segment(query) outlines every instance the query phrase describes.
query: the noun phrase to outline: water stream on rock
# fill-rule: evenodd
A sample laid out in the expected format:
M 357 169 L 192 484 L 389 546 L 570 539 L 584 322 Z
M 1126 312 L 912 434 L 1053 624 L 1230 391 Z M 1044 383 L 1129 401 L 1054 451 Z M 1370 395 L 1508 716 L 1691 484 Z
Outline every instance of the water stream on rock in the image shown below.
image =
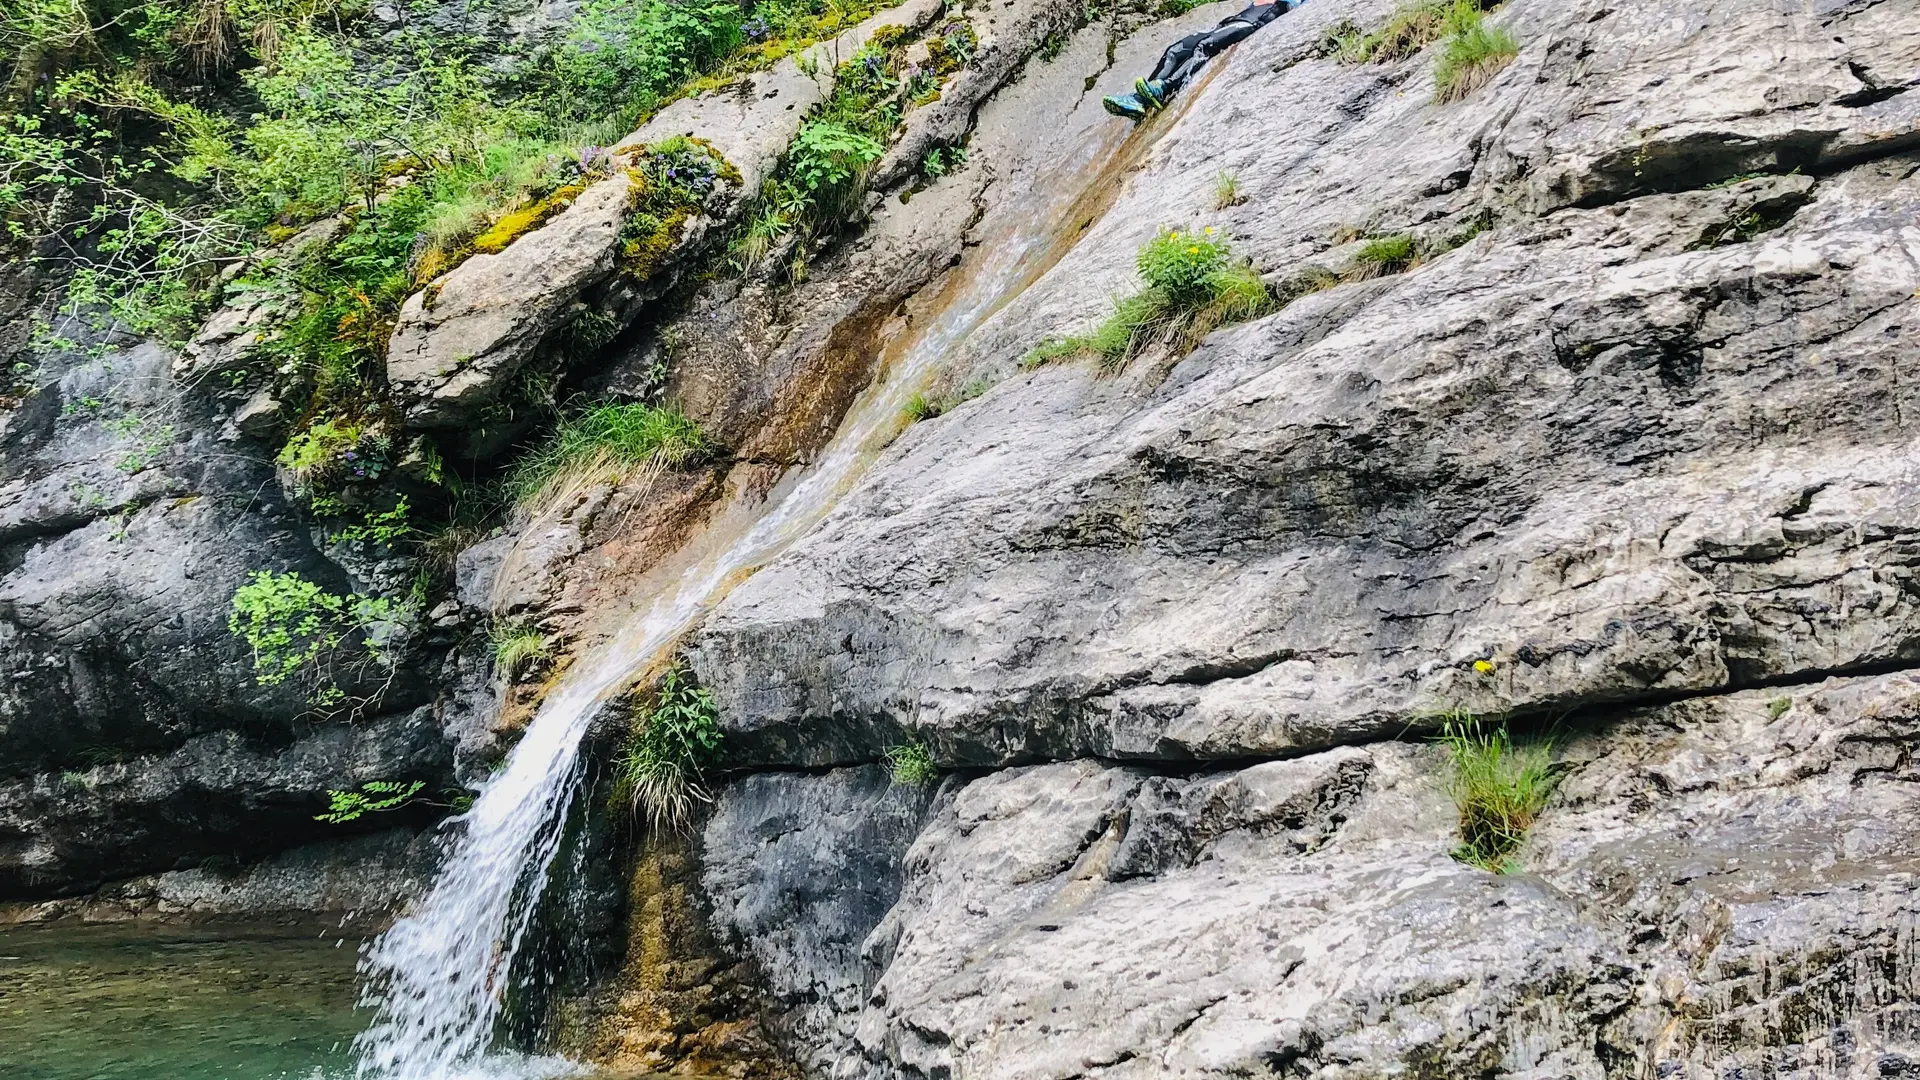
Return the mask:
M 367 949 L 361 964 L 367 983 L 365 1003 L 378 1007 L 375 1022 L 357 1041 L 360 1075 L 371 1080 L 437 1080 L 550 1072 L 564 1063 L 488 1054 L 507 994 L 507 979 L 547 881 L 583 772 L 581 743 L 598 709 L 744 577 L 814 527 L 854 485 L 896 431 L 908 397 L 923 385 L 950 349 L 1058 260 L 1072 241 L 1054 230 L 1085 219 L 1088 199 L 1100 200 L 1147 144 L 1145 133 L 1119 154 L 1130 133 L 1120 125 L 1098 125 L 1054 160 L 1049 184 L 1031 184 L 989 219 L 998 222 L 946 287 L 932 316 L 887 348 L 874 383 L 856 400 L 828 448 L 811 468 L 787 477 L 758 505 L 730 507 L 710 528 L 699 556 L 615 634 L 569 671 L 468 813 L 457 819 L 455 846 L 429 894 Z

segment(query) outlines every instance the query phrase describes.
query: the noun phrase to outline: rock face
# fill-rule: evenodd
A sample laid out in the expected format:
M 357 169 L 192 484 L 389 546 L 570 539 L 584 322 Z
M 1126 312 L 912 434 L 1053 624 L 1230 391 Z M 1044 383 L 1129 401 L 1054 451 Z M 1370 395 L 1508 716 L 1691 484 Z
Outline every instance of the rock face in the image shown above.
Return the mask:
M 1452 705 L 1551 708 L 1906 660 L 1920 644 L 1901 579 L 1913 500 L 1902 363 L 1912 354 L 1919 195 L 1908 159 L 1896 155 L 1836 171 L 1522 216 L 1408 273 L 1317 293 L 1270 318 L 1221 333 L 1165 375 L 1103 380 L 1075 367 L 1011 377 L 979 401 L 909 432 L 826 526 L 735 592 L 704 628 L 695 653 L 732 723 L 773 756 L 823 764 L 866 752 L 834 732 L 906 708 L 952 759 L 986 763 L 1031 756 L 1227 756 L 1320 746 L 1397 731 L 1410 713 Z M 1097 317 L 1103 297 L 1126 286 L 1133 251 L 1160 226 L 1220 223 L 1259 266 L 1283 273 L 1326 253 L 1336 223 L 1425 223 L 1435 232 L 1534 184 L 1519 147 L 1574 137 L 1566 118 L 1586 93 L 1689 66 L 1668 56 L 1601 79 L 1587 71 L 1646 28 L 1566 4 L 1514 5 L 1510 21 L 1530 45 L 1514 65 L 1464 104 L 1430 105 L 1420 66 L 1347 68 L 1310 57 L 1324 21 L 1378 18 L 1371 6 L 1332 3 L 1283 21 L 1239 51 L 1067 257 L 959 347 L 958 370 L 1003 373 L 1026 347 Z M 1840 65 L 1824 42 L 1840 33 L 1865 69 L 1911 73 L 1920 60 L 1879 6 L 1797 25 L 1824 44 L 1775 77 L 1817 86 Z M 1291 122 L 1277 141 L 1239 119 L 1260 99 L 1318 101 L 1332 132 Z M 1692 94 L 1646 101 L 1638 132 L 1691 129 Z M 1206 190 L 1221 167 L 1248 176 L 1248 204 L 1219 214 Z M 1758 206 L 1806 201 L 1786 223 L 1742 242 L 1728 242 Z M 1748 156 L 1691 173 L 1705 189 L 1781 148 L 1758 142 Z M 1715 25 L 1759 38 L 1781 27 L 1726 8 Z M 1471 666 L 1491 657 L 1504 674 L 1489 688 Z M 1877 117 L 1912 104 L 1899 94 L 1870 106 Z M 1750 104 L 1728 87 L 1721 108 L 1743 115 Z M 1411 146 L 1391 172 L 1377 153 Z M 1675 49 L 1705 37 L 1669 27 Z M 1586 136 L 1626 140 L 1624 125 Z
M 281 500 L 268 463 L 229 433 L 211 399 L 169 381 L 172 356 L 146 344 L 49 372 L 49 382 L 8 417 L 0 439 L 0 708 L 0 898 L 72 893 L 114 879 L 196 865 L 210 857 L 244 860 L 342 833 L 314 820 L 330 789 L 407 775 L 442 785 L 450 776 L 450 756 L 431 711 L 417 708 L 432 695 L 419 667 L 398 670 L 377 714 L 356 724 L 316 721 L 296 686 L 260 687 L 245 647 L 226 627 L 233 594 L 254 570 L 294 571 L 339 593 L 355 586 L 315 550 L 298 518 Z
M 792 942 L 863 927 L 793 880 L 782 926 L 741 917 L 733 865 L 780 860 L 783 847 L 737 827 L 733 799 L 763 804 L 763 792 L 732 794 L 707 828 L 716 921 L 737 930 L 762 964 L 789 961 L 773 984 L 780 999 L 820 1007 L 797 970 L 866 987 L 839 1030 L 815 1024 L 824 1073 L 847 1076 L 1553 1076 L 1900 1076 L 1920 1047 L 1910 1007 L 1920 845 L 1909 824 L 1916 809 L 1906 753 L 1920 721 L 1920 683 L 1899 675 L 1832 681 L 1783 696 L 1757 691 L 1618 715 L 1566 739 L 1560 800 L 1533 838 L 1526 873 L 1496 877 L 1449 859 L 1452 817 L 1439 748 L 1388 742 L 1185 776 L 1085 760 L 1016 768 L 946 785 L 906 858 L 863 880 L 905 872 L 899 899 L 854 958 L 811 949 L 797 965 Z M 840 780 L 819 777 L 788 784 L 781 807 L 839 835 L 821 869 L 847 866 L 849 847 L 889 853 L 900 842 L 868 840 L 817 808 L 856 809 Z
M 807 1073 L 843 1077 L 1314 1076 L 1899 1076 L 1920 1070 L 1912 949 L 1920 852 L 1910 791 L 1920 633 L 1910 584 L 1920 468 L 1909 420 L 1920 271 L 1920 15 L 1885 3 L 1617 5 L 1515 0 L 1491 15 L 1522 42 L 1515 62 L 1460 102 L 1435 103 L 1432 48 L 1393 64 L 1340 65 L 1322 46 L 1330 26 L 1381 24 L 1386 0 L 1315 0 L 1218 61 L 1177 107 L 1120 142 L 1097 102 L 1146 66 L 1169 25 L 1111 44 L 1098 26 L 1016 73 L 968 112 L 969 168 L 877 216 L 871 235 L 956 186 L 975 204 L 944 289 L 987 264 L 1032 190 L 1080 184 L 1043 244 L 946 346 L 938 385 L 996 384 L 900 435 L 822 524 L 731 591 L 686 643 L 742 768 L 702 827 L 700 854 L 716 940 L 760 969 L 769 1006 Z M 1136 282 L 1133 253 L 1160 229 L 1212 227 L 1295 299 L 1279 312 L 1108 375 L 1082 364 L 1019 368 L 1034 344 L 1090 326 Z M 1407 737 L 1449 708 L 1515 715 L 1555 740 L 1556 792 L 1509 874 L 1460 864 L 1445 750 Z M 950 771 L 925 808 L 906 813 L 860 779 L 891 743 L 921 740 Z M 1401 273 L 1361 267 L 1363 239 L 1411 234 L 1424 255 Z M 1115 157 L 1113 167 L 1041 173 L 1092 148 Z M 908 325 L 938 304 L 931 284 L 904 302 Z M 824 268 L 804 288 L 848 284 Z

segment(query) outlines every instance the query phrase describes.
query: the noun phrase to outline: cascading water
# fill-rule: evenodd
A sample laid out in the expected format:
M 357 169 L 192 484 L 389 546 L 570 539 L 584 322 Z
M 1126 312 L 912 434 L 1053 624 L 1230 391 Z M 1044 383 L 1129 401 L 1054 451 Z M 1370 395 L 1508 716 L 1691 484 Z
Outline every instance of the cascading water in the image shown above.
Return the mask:
M 717 544 L 580 665 L 546 700 L 501 769 L 455 825 L 462 830 L 431 892 L 368 949 L 361 964 L 368 985 L 363 1003 L 378 1007 L 376 1021 L 357 1041 L 360 1076 L 369 1080 L 452 1080 L 459 1077 L 551 1073 L 566 1063 L 488 1059 L 488 1048 L 505 1002 L 509 972 L 546 884 L 581 777 L 581 742 L 599 706 L 718 600 L 743 569 L 762 564 L 818 523 L 864 473 L 914 391 L 950 348 L 1058 259 L 1064 244 L 1041 224 L 1080 219 L 1067 211 L 1101 189 L 1125 166 L 1113 154 L 1127 133 L 1115 124 L 1089 130 L 1076 152 L 1059 154 L 1050 176 L 1063 182 L 1030 185 L 1021 200 L 996 216 L 1000 235 L 974 249 L 982 256 L 949 291 L 944 304 L 854 404 L 827 450 L 812 468 L 780 484 L 728 544 Z

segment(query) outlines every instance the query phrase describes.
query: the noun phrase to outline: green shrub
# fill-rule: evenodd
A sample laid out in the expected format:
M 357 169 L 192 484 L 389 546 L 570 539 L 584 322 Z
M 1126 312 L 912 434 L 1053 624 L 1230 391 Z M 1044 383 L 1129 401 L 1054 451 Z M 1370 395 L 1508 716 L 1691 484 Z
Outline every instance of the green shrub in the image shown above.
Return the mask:
M 618 118 L 617 127 L 630 128 L 687 80 L 716 66 L 743 41 L 743 10 L 732 0 L 589 0 L 572 22 L 569 33 L 554 54 L 551 93 L 556 108 L 564 116 L 577 119 Z
M 540 505 L 563 489 L 584 483 L 613 482 L 640 469 L 681 466 L 706 453 L 710 448 L 698 425 L 678 410 L 639 403 L 601 403 L 561 422 L 548 444 L 523 457 L 509 478 L 509 487 L 515 499 L 523 505 Z
M 1164 231 L 1142 248 L 1137 258 L 1137 268 L 1148 288 L 1116 301 L 1113 313 L 1090 333 L 1044 341 L 1022 357 L 1021 366 L 1030 367 L 1078 355 L 1094 355 L 1107 370 L 1117 370 L 1145 351 L 1158 347 L 1188 352 L 1217 327 L 1260 317 L 1276 308 L 1275 299 L 1256 271 L 1244 261 L 1233 257 L 1229 243 L 1210 227 L 1195 233 Z
M 1165 293 L 1168 301 L 1177 306 L 1196 306 L 1209 300 L 1214 276 L 1228 264 L 1229 250 L 1225 242 L 1214 240 L 1214 229 L 1210 227 L 1197 235 L 1174 230 L 1164 231 L 1140 250 L 1136 260 L 1138 272 L 1149 286 Z
M 314 675 L 321 696 L 330 696 L 330 662 L 334 653 L 354 634 L 364 638 L 364 660 L 386 663 L 383 645 L 403 614 L 386 598 L 332 594 L 295 573 L 255 571 L 232 598 L 228 630 L 243 639 L 252 651 L 256 682 L 266 686 L 278 685 L 298 675 Z
M 1443 718 L 1440 740 L 1449 752 L 1451 763 L 1449 790 L 1458 809 L 1460 844 L 1452 854 L 1459 861 L 1498 873 L 1513 870 L 1515 856 L 1552 790 L 1551 745 L 1545 741 L 1515 743 L 1504 722 L 1494 727 L 1471 713 L 1456 711 Z
M 615 803 L 629 806 L 656 827 L 675 827 L 686 822 L 696 801 L 709 801 L 704 785 L 704 770 L 718 762 L 724 740 L 711 694 L 696 685 L 690 670 L 681 665 L 669 669 L 654 690 L 650 706 L 637 710 L 616 763 Z
M 522 674 L 547 662 L 551 657 L 551 649 L 545 636 L 537 629 L 524 623 L 508 622 L 496 625 L 490 635 L 496 669 L 510 681 L 518 679 Z
M 938 770 L 926 745 L 917 741 L 896 745 L 886 750 L 885 755 L 894 784 L 906 786 L 924 786 L 938 779 Z
M 354 821 L 368 813 L 392 811 L 407 803 L 425 786 L 424 782 L 372 781 L 362 784 L 358 790 L 329 790 L 329 810 L 316 816 L 315 820 L 335 824 L 342 824 Z
M 1486 25 L 1480 8 L 1469 0 L 1459 0 L 1449 10 L 1446 22 L 1446 37 L 1435 68 L 1436 100 L 1443 103 L 1459 101 L 1490 81 L 1518 55 L 1519 44 L 1513 33 L 1505 28 Z

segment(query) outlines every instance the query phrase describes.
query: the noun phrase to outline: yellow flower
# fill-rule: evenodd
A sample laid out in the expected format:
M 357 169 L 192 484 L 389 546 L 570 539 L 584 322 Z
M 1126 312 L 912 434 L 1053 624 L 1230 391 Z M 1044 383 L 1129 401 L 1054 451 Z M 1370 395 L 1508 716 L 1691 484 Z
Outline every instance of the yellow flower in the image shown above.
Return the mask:
M 1198 246 L 1190 246 L 1188 249 L 1189 253 L 1198 254 L 1200 250 Z
M 1212 235 L 1215 231 L 1214 227 L 1208 226 L 1210 227 L 1205 227 L 1203 231 L 1207 235 Z
M 1485 674 L 1491 674 L 1495 669 L 1493 664 L 1487 660 L 1483 659 L 1474 661 L 1473 666 L 1476 671 Z

